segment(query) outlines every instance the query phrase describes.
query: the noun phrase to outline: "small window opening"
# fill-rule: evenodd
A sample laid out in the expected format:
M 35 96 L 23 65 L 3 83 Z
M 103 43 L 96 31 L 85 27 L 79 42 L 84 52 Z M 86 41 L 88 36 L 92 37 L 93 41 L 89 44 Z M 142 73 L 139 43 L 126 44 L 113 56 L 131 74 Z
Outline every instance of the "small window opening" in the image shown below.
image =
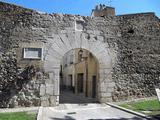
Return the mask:
M 135 30 L 131 29 L 127 32 L 133 34 L 135 32 L 133 31 Z

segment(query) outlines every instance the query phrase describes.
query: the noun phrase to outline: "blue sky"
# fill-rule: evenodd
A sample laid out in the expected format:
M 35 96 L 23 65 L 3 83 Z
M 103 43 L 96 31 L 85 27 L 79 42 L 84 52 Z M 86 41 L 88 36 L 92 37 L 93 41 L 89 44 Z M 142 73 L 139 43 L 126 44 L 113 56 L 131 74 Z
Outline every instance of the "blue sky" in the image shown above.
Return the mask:
M 39 11 L 50 13 L 60 13 L 73 14 L 77 14 L 85 16 L 89 16 L 91 14 L 91 10 L 95 7 L 95 5 L 102 3 L 101 4 L 109 5 L 109 1 L 111 0 L 0 0 L 0 1 L 4 1 L 9 3 L 13 3 L 24 7 L 33 9 Z M 117 16 L 118 15 L 125 14 L 137 13 L 144 12 L 155 12 L 157 16 L 159 16 L 160 18 L 160 0 L 112 0 L 111 5 L 113 7 L 115 7 Z

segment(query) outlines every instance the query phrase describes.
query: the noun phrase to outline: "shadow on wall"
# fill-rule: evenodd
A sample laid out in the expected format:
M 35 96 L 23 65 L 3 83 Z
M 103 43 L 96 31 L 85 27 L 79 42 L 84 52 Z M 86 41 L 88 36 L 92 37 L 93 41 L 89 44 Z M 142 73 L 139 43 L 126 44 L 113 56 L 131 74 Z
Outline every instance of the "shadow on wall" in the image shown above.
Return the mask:
M 40 83 L 35 83 L 37 82 L 36 79 L 42 79 L 43 77 L 43 75 L 39 68 L 37 68 L 34 66 L 33 65 L 27 66 L 20 72 L 18 69 L 16 57 L 16 54 L 12 52 L 8 53 L 6 53 L 1 55 L 0 64 L 0 108 L 12 107 L 21 106 L 29 107 L 30 106 L 38 106 L 40 105 L 39 88 Z

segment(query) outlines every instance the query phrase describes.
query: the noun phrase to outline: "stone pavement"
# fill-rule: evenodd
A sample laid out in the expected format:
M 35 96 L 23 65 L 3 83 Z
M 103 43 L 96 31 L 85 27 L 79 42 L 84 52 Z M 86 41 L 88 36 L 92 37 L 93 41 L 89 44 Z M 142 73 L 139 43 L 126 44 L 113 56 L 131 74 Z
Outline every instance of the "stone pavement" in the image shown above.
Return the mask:
M 75 94 L 71 91 L 64 89 L 66 90 L 61 90 L 60 97 L 60 103 L 64 104 L 65 103 L 75 104 L 86 103 L 97 103 L 97 100 L 94 98 L 89 97 L 85 97 L 84 93 L 81 93 Z
M 90 104 L 60 104 L 60 106 L 54 107 L 45 107 L 41 108 L 41 116 L 40 114 L 37 120 L 146 120 L 146 119 L 123 111 L 109 106 L 105 104 L 92 103 Z
M 77 120 L 146 120 L 143 118 L 141 118 L 135 115 L 128 113 L 105 104 L 101 104 L 97 103 L 96 99 L 86 97 L 82 94 L 74 94 L 73 92 L 65 90 L 66 91 L 61 91 L 60 98 L 60 105 L 55 107 L 41 107 L 38 115 L 37 120 Z

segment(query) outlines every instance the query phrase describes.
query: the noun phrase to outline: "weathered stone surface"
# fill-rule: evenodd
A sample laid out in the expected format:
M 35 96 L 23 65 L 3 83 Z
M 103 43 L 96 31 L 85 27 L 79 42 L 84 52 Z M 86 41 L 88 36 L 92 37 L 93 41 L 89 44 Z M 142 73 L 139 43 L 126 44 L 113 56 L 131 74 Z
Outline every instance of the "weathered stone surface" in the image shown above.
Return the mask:
M 72 15 L 52 14 L 44 14 L 31 10 L 0 2 L 0 78 L 0 107 L 32 106 L 36 106 L 41 105 L 45 106 L 56 105 L 58 100 L 59 92 L 59 71 L 60 61 L 65 53 L 72 49 L 79 48 L 81 47 L 91 52 L 97 59 L 99 63 L 99 82 L 98 86 L 100 87 L 98 92 L 99 96 L 99 101 L 103 102 L 110 101 L 118 101 L 136 98 L 154 96 L 155 94 L 154 87 L 160 85 L 160 21 L 153 13 L 148 13 L 118 16 L 96 17 L 95 18 Z M 32 45 L 34 43 L 36 47 L 43 47 L 43 59 L 39 60 L 23 59 L 22 47 Z M 47 87 L 46 84 L 51 84 L 55 87 Z M 75 23 L 76 21 L 80 22 Z
M 46 93 L 46 88 L 44 84 L 41 84 L 40 89 L 40 96 L 44 96 Z
M 45 106 L 43 107 L 49 106 L 49 102 L 48 97 L 44 96 L 42 97 L 41 98 L 41 106 Z
M 50 102 L 50 106 L 56 106 L 57 104 L 56 98 L 57 100 L 56 96 L 50 96 L 49 100 Z
M 46 94 L 49 95 L 54 95 L 54 85 L 52 84 L 46 84 Z

